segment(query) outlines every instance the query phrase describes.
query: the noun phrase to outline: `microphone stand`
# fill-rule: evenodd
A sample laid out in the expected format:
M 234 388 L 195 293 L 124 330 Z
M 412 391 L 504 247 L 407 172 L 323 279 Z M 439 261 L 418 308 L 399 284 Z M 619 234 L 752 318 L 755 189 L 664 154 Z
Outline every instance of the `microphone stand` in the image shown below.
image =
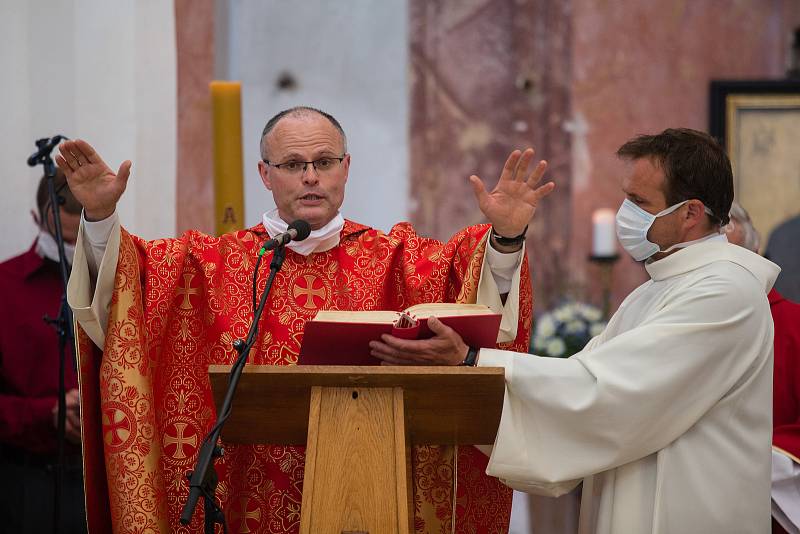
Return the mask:
M 236 340 L 232 345 L 239 354 L 230 371 L 229 385 L 219 412 L 217 422 L 204 440 L 193 472 L 188 473 L 190 491 L 180 518 L 181 525 L 189 525 L 200 495 L 204 497 L 204 534 L 214 534 L 216 524 L 222 524 L 223 532 L 227 534 L 227 526 L 224 515 L 216 499 L 215 493 L 218 482 L 218 476 L 213 462 L 225 453 L 218 443 L 222 429 L 231 412 L 233 398 L 250 350 L 255 343 L 260 319 L 276 274 L 281 267 L 285 258 L 285 248 L 281 246 L 275 249 L 270 265 L 270 272 L 265 289 L 254 312 L 253 320 L 245 340 Z M 266 249 L 262 248 L 255 267 L 253 278 L 254 291 L 259 266 Z
M 52 138 L 43 138 L 36 141 L 37 151 L 26 160 L 29 166 L 43 165 L 48 186 L 50 205 L 52 211 L 56 243 L 58 247 L 60 272 L 63 289 L 58 317 L 54 319 L 44 315 L 43 320 L 55 327 L 59 340 L 58 398 L 57 419 L 57 463 L 55 477 L 54 508 L 54 532 L 58 533 L 61 529 L 62 496 L 64 475 L 64 462 L 66 407 L 65 368 L 67 343 L 74 340 L 72 313 L 67 303 L 66 292 L 69 275 L 65 253 L 60 214 L 60 206 L 64 199 L 56 194 L 54 181 L 56 174 L 54 163 L 50 155 L 52 151 L 65 136 L 57 135 Z

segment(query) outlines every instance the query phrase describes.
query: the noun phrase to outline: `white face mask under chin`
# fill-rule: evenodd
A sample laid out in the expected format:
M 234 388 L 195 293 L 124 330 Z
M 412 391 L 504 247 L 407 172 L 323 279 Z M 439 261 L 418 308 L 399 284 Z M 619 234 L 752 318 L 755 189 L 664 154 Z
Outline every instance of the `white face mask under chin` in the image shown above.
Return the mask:
M 321 252 L 329 249 L 338 244 L 339 235 L 344 225 L 344 218 L 338 213 L 334 218 L 323 227 L 317 230 L 313 230 L 305 240 L 301 241 L 293 241 L 286 245 L 286 247 L 301 255 L 307 256 L 313 252 Z M 264 214 L 262 220 L 266 230 L 272 236 L 287 231 L 288 224 L 279 217 L 277 208 Z
M 51 260 L 55 262 L 59 262 L 59 258 L 58 247 L 55 238 L 48 232 L 40 229 L 36 244 L 36 251 L 40 256 Z M 67 263 L 71 265 L 73 261 L 75 250 L 75 245 L 64 242 L 64 247 Z
M 616 228 L 618 239 L 625 250 L 637 261 L 644 261 L 659 252 L 669 252 L 676 249 L 685 247 L 713 236 L 707 236 L 700 239 L 673 245 L 662 251 L 658 245 L 648 240 L 647 235 L 650 228 L 657 218 L 672 213 L 688 201 L 683 201 L 669 207 L 656 214 L 649 213 L 628 199 L 625 199 L 616 215 Z M 714 215 L 706 206 L 704 211 L 710 215 Z

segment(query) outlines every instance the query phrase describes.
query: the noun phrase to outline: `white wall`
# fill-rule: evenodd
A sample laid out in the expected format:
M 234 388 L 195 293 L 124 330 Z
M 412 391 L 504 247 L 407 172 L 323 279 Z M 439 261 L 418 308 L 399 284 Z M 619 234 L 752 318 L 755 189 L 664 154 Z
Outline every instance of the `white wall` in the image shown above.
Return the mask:
M 345 217 L 386 230 L 394 223 L 407 219 L 408 195 L 408 169 L 407 6 L 405 1 L 350 0 L 346 2 L 315 0 L 296 2 L 281 0 L 220 0 L 227 9 L 227 23 L 218 34 L 227 32 L 224 46 L 217 48 L 225 54 L 218 58 L 217 72 L 219 76 L 242 81 L 246 221 L 248 225 L 258 222 L 263 212 L 274 207 L 271 196 L 262 184 L 257 171 L 259 139 L 266 121 L 277 112 L 295 105 L 308 105 L 328 111 L 339 120 L 347 134 L 352 161 L 343 210 Z M 278 90 L 276 81 L 282 72 L 289 72 L 299 83 L 296 90 Z
M 0 258 L 4 259 L 27 248 L 36 232 L 27 212 L 35 205 L 34 195 L 41 169 L 28 168 L 25 161 L 35 148 L 34 139 L 59 134 L 87 139 L 115 170 L 125 158 L 134 161 L 133 174 L 119 208 L 125 226 L 139 235 L 149 238 L 175 234 L 175 181 L 176 83 L 174 14 L 172 2 L 160 0 L 130 0 L 109 2 L 102 0 L 0 0 L 0 72 L 4 73 L 0 91 L 0 174 L 4 177 L 0 222 L 6 237 L 0 241 Z

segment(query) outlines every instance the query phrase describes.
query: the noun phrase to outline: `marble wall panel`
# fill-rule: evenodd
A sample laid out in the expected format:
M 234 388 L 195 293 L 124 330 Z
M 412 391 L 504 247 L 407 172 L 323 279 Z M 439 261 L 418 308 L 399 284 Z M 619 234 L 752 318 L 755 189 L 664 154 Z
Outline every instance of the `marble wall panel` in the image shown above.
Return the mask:
M 570 232 L 571 164 L 568 133 L 564 128 L 570 109 L 570 1 L 526 0 L 477 0 L 462 2 L 410 0 L 411 117 L 410 122 L 412 220 L 420 232 L 444 239 L 465 225 L 485 222 L 467 178 L 475 173 L 492 189 L 511 149 L 534 146 L 539 156 L 550 163 L 549 177 L 559 185 L 556 191 L 541 207 L 529 232 L 528 246 L 535 256 L 535 293 L 539 303 L 548 303 L 568 288 L 567 265 Z
M 176 226 L 177 236 L 189 229 L 197 229 L 209 233 L 214 233 L 214 201 L 210 98 L 209 83 L 214 77 L 214 36 L 215 0 L 175 0 L 176 39 L 178 80 L 177 87 L 177 185 Z

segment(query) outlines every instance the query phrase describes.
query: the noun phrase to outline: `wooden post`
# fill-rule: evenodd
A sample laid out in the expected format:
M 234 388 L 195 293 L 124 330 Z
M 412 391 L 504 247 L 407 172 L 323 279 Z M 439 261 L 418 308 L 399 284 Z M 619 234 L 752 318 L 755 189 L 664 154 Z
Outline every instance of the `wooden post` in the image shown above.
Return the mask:
M 335 534 L 354 533 L 377 534 L 409 534 L 410 530 L 410 484 L 407 457 L 408 449 L 405 428 L 405 417 L 402 388 L 362 388 L 320 387 L 312 387 L 311 396 L 300 534 Z

